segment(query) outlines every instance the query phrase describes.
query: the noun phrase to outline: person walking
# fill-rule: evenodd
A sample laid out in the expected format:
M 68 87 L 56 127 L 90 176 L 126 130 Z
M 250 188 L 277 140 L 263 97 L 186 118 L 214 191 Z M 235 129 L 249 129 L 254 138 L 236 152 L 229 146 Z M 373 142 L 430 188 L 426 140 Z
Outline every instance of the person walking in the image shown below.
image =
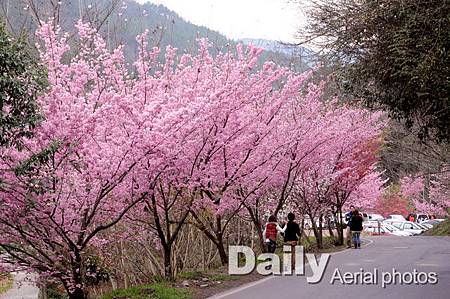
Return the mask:
M 285 231 L 284 232 L 284 240 L 285 244 L 291 247 L 291 256 L 292 254 L 291 263 L 292 261 L 291 269 L 294 270 L 295 268 L 295 247 L 298 243 L 299 239 L 301 235 L 300 226 L 293 220 L 295 220 L 295 216 L 292 212 L 287 215 L 288 221 L 284 227 Z
M 350 221 L 350 228 L 352 236 L 352 240 L 355 248 L 361 248 L 361 244 L 360 235 L 363 229 L 363 218 L 357 209 L 355 209 L 352 214 L 352 218 Z
M 267 248 L 268 253 L 273 253 L 275 252 L 277 243 L 276 244 L 277 236 L 278 232 L 283 233 L 285 232 L 286 226 L 282 228 L 278 225 L 276 216 L 275 215 L 271 215 L 268 220 L 268 223 L 266 223 L 263 233 L 263 237 L 264 237 Z
M 352 205 L 350 206 L 350 210 L 349 212 L 345 214 L 345 219 L 347 227 L 346 228 L 346 236 L 347 248 L 351 248 L 352 238 L 350 226 L 353 212 L 355 209 L 354 205 Z

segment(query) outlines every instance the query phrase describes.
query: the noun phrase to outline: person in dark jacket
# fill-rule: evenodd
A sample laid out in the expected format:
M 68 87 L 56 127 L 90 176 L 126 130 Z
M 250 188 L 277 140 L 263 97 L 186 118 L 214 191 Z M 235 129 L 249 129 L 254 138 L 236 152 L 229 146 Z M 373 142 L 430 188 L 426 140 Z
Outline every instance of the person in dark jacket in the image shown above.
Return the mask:
M 295 265 L 295 247 L 297 244 L 301 235 L 300 226 L 293 220 L 295 220 L 295 216 L 292 212 L 287 215 L 288 221 L 283 229 L 285 229 L 284 234 L 284 241 L 286 245 L 291 246 L 291 250 L 292 258 L 291 257 L 292 264 L 292 268 L 294 271 Z
M 352 239 L 350 227 L 352 215 L 355 208 L 352 204 L 350 207 L 350 211 L 349 212 L 345 214 L 345 219 L 347 227 L 346 228 L 346 236 L 347 248 L 351 248 Z
M 360 235 L 363 229 L 363 218 L 357 209 L 355 209 L 352 214 L 352 217 L 350 223 L 350 228 L 352 236 L 352 240 L 355 248 L 361 248 L 361 244 Z

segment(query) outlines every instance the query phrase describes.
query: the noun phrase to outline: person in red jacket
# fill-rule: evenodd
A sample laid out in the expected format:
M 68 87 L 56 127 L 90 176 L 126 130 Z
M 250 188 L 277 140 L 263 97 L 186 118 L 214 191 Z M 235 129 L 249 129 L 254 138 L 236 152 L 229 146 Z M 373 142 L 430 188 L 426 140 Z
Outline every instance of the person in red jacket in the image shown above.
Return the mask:
M 263 234 L 267 248 L 269 253 L 274 253 L 276 249 L 276 243 L 278 232 L 283 233 L 284 233 L 286 226 L 282 228 L 278 225 L 276 216 L 272 215 L 268 218 L 268 223 L 266 223 Z

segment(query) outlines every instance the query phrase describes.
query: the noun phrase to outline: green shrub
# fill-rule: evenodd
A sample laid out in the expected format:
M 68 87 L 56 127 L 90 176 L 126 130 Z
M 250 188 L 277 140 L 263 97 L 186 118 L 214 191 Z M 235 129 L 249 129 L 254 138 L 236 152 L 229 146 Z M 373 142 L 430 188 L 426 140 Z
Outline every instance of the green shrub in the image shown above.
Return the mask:
M 450 219 L 448 219 L 436 225 L 431 229 L 424 233 L 424 235 L 437 236 L 450 236 Z

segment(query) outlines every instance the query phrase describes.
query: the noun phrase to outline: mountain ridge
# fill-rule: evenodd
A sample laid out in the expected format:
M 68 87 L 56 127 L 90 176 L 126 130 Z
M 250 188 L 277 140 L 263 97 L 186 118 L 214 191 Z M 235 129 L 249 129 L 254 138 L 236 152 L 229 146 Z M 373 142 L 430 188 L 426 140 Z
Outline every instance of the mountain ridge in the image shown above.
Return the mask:
M 110 0 L 83 1 L 73 0 L 66 0 L 57 11 L 60 25 L 64 31 L 73 32 L 75 24 L 81 15 L 83 20 L 99 25 L 99 31 L 107 41 L 109 45 L 113 48 L 119 45 L 124 45 L 125 56 L 130 63 L 136 56 L 138 45 L 136 41 L 136 36 L 147 30 L 149 31 L 149 46 L 159 46 L 163 52 L 168 45 L 177 48 L 179 52 L 188 52 L 195 53 L 197 46 L 196 38 L 206 38 L 214 44 L 213 51 L 225 51 L 229 49 L 234 50 L 238 42 L 248 46 L 250 40 L 255 41 L 262 39 L 252 39 L 234 40 L 217 31 L 210 29 L 206 26 L 196 25 L 188 21 L 162 4 L 155 4 L 148 2 L 141 4 L 133 0 L 120 1 L 116 0 L 114 7 L 110 7 Z M 44 20 L 56 13 L 51 11 L 52 7 L 44 6 L 45 0 L 32 0 L 37 4 L 35 12 L 28 8 L 28 0 L 17 0 L 0 10 L 0 15 L 7 19 L 8 27 L 14 32 L 24 31 L 33 33 L 37 29 L 36 19 Z M 264 46 L 265 50 L 261 56 L 261 61 L 271 60 L 281 65 L 291 67 L 298 71 L 303 71 L 312 66 L 301 59 L 296 59 L 293 51 L 286 48 L 279 50 L 274 46 L 274 41 L 267 41 Z M 30 43 L 34 43 L 32 34 Z

